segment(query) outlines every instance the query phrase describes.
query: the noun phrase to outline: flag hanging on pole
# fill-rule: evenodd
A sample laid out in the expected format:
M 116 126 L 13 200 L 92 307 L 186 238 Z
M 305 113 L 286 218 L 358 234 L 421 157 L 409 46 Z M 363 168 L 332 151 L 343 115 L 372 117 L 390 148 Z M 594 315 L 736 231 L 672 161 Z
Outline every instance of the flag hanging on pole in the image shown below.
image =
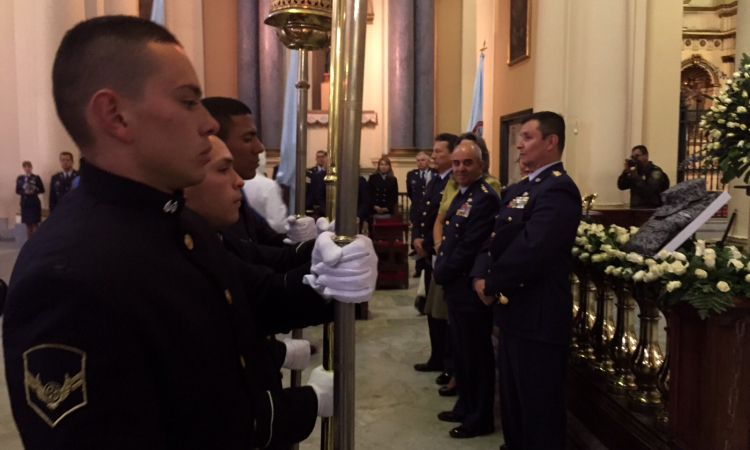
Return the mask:
M 151 17 L 151 21 L 163 26 L 165 25 L 164 0 L 154 0 L 152 6 Z
M 471 114 L 467 128 L 467 132 L 474 132 L 481 136 L 483 133 L 483 83 L 484 61 L 485 54 L 481 53 L 474 86 Z
M 290 59 L 286 83 L 283 115 L 282 134 L 280 146 L 280 161 L 276 181 L 280 184 L 286 185 L 290 187 L 288 211 L 295 211 L 295 184 L 296 161 L 297 123 L 297 101 L 298 91 L 296 86 L 299 68 L 299 51 L 295 50 L 291 50 Z

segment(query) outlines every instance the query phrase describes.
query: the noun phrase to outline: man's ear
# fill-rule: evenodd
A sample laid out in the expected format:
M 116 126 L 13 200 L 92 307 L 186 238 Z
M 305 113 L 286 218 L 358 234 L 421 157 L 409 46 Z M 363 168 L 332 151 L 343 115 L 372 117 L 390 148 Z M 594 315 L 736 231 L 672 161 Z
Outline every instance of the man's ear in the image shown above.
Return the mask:
M 557 150 L 559 141 L 559 137 L 555 134 L 551 134 L 545 139 L 548 143 L 548 148 L 551 150 Z
M 132 143 L 134 139 L 132 127 L 126 118 L 124 111 L 128 103 L 127 99 L 119 95 L 114 91 L 110 89 L 102 89 L 93 95 L 87 107 L 87 118 L 90 126 L 94 129 L 109 135 L 112 137 L 125 143 Z

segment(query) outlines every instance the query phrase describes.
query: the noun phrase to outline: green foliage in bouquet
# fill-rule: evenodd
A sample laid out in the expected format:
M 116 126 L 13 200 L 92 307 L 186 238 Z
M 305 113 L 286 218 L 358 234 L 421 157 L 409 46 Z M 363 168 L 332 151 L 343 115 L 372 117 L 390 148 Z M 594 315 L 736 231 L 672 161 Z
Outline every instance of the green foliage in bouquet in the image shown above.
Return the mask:
M 732 78 L 727 80 L 717 96 L 712 97 L 714 104 L 702 118 L 700 126 L 705 132 L 709 141 L 703 148 L 701 152 L 702 159 L 701 168 L 704 173 L 710 169 L 718 166 L 722 173 L 722 182 L 727 183 L 733 179 L 743 177 L 746 184 L 750 179 L 750 130 L 747 124 L 750 122 L 750 98 L 748 98 L 750 89 L 750 57 L 744 53 L 742 60 Z

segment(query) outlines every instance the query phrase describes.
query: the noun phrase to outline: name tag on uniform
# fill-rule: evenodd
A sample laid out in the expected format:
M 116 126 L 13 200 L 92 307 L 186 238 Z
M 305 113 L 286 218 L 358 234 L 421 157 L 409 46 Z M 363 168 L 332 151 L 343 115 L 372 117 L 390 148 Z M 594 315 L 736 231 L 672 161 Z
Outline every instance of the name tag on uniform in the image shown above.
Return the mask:
M 529 197 L 527 192 L 524 193 L 524 194 L 515 198 L 508 204 L 507 208 L 516 209 L 524 209 L 529 200 Z
M 462 217 L 468 217 L 471 209 L 472 207 L 473 206 L 468 203 L 464 203 L 460 209 L 456 212 L 456 215 Z

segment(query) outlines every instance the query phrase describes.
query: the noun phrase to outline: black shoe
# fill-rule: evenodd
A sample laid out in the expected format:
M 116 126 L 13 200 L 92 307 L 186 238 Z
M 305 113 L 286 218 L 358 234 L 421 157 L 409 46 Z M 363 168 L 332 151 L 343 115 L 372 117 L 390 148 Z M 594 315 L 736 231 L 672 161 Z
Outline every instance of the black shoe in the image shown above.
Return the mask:
M 499 450 L 508 450 L 506 444 L 501 444 L 501 447 L 500 445 Z
M 438 414 L 438 419 L 445 422 L 458 423 L 462 421 L 455 417 L 452 411 L 443 411 Z
M 457 396 L 457 387 L 455 386 L 451 388 L 446 387 L 448 386 L 444 386 L 440 388 L 438 392 L 440 396 L 447 397 Z
M 310 352 L 311 356 L 316 354 L 317 353 L 317 349 L 315 345 L 311 344 L 310 347 Z
M 436 384 L 441 385 L 443 386 L 448 384 L 449 383 L 452 376 L 452 375 L 446 372 L 445 372 L 441 374 L 435 380 Z
M 426 363 L 419 363 L 414 365 L 414 369 L 419 372 L 440 372 L 443 370 L 439 367 L 432 366 Z
M 491 430 L 484 432 L 475 432 L 467 429 L 462 426 L 458 426 L 450 431 L 450 437 L 458 439 L 471 438 L 487 434 L 491 434 L 495 430 Z
M 421 273 L 419 272 L 415 272 L 413 276 L 411 277 L 415 278 L 419 278 L 421 277 Z

